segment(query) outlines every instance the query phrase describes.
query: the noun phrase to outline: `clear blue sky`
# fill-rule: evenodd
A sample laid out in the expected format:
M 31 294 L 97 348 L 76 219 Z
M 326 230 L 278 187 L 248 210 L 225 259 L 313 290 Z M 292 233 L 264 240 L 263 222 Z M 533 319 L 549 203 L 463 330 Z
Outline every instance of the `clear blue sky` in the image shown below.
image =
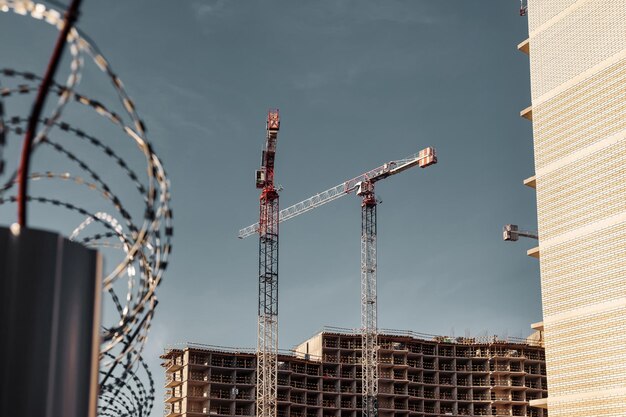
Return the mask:
M 155 417 L 162 414 L 163 377 L 158 358 L 166 344 L 188 341 L 230 346 L 256 346 L 257 239 L 237 240 L 237 229 L 257 221 L 258 197 L 253 175 L 260 162 L 266 109 L 278 106 L 282 119 L 277 152 L 277 180 L 284 188 L 280 196 L 283 208 L 390 160 L 402 158 L 430 145 L 437 149 L 440 163 L 425 170 L 414 169 L 379 183 L 376 191 L 383 202 L 378 208 L 379 327 L 445 334 L 484 333 L 515 336 L 527 336 L 530 323 L 541 319 L 538 263 L 524 254 L 533 242 L 504 243 L 500 235 L 504 223 L 517 223 L 532 230 L 536 227 L 534 191 L 523 186 L 521 180 L 533 174 L 531 123 L 519 118 L 519 111 L 530 104 L 528 58 L 515 48 L 527 35 L 527 20 L 520 17 L 516 0 L 404 0 L 235 1 L 85 0 L 80 25 L 111 61 L 149 127 L 150 136 L 170 175 L 175 219 L 175 239 L 171 267 L 160 289 L 159 302 L 146 354 L 157 383 Z M 360 199 L 349 196 L 283 224 L 281 231 L 280 264 L 280 346 L 287 349 L 325 325 L 359 327 L 359 257 Z M 42 73 L 53 39 L 40 36 L 39 31 L 24 18 L 0 14 L 1 65 Z M 52 222 L 40 209 L 33 209 L 32 223 L 69 233 L 75 224 L 62 220 Z M 0 211 L 0 224 L 13 223 L 13 209 Z M 87 77 L 85 82 L 99 94 L 98 84 Z

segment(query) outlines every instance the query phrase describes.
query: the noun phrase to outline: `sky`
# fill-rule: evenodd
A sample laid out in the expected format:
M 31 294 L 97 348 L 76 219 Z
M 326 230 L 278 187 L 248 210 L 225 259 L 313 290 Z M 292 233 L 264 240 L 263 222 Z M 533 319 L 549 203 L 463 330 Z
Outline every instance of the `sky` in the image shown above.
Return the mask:
M 511 222 L 536 231 L 535 193 L 521 182 L 534 173 L 531 124 L 519 117 L 519 111 L 530 104 L 529 58 L 515 49 L 527 36 L 527 20 L 518 14 L 519 3 L 513 0 L 329 0 L 307 1 L 196 0 L 169 2 L 158 0 L 84 0 L 79 24 L 113 65 L 148 126 L 149 137 L 165 165 L 171 181 L 175 236 L 170 267 L 158 292 L 159 303 L 145 352 L 156 382 L 155 416 L 162 415 L 163 373 L 158 357 L 168 345 L 188 341 L 234 347 L 255 347 L 256 337 L 258 239 L 237 240 L 237 230 L 258 220 L 258 193 L 253 182 L 264 142 L 267 109 L 280 108 L 281 121 L 276 160 L 276 182 L 282 186 L 280 205 L 286 207 L 385 163 L 431 146 L 437 148 L 439 163 L 425 170 L 415 168 L 378 183 L 378 281 L 379 327 L 448 335 L 483 334 L 523 337 L 530 333 L 529 324 L 542 320 L 538 263 L 525 255 L 533 241 L 502 242 L 501 226 Z M 353 328 L 360 326 L 360 198 L 349 195 L 282 224 L 280 238 L 279 347 L 289 349 L 326 325 Z M 42 73 L 54 39 L 52 31 L 19 16 L 0 14 L 0 65 Z M 45 210 L 33 206 L 30 224 L 68 234 L 77 225 L 66 218 L 51 219 Z M 83 86 L 98 95 L 109 87 L 104 80 L 86 75 Z M 0 226 L 14 223 L 14 207 L 0 209 Z

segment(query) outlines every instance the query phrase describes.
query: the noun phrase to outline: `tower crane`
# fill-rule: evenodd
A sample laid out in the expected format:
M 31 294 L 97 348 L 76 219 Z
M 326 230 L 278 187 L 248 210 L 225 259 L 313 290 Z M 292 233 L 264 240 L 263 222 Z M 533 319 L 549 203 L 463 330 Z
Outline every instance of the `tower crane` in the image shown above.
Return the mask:
M 260 215 L 257 229 L 259 236 L 259 269 L 258 312 L 257 359 L 256 417 L 277 417 L 277 364 L 278 342 L 278 250 L 279 196 L 274 184 L 274 166 L 276 147 L 280 125 L 279 110 L 269 110 L 266 125 L 266 142 L 262 155 L 261 168 L 256 171 L 256 187 L 262 190 L 260 196 Z
M 378 348 L 376 274 L 377 269 L 376 256 L 376 244 L 377 226 L 376 209 L 378 202 L 375 195 L 375 184 L 381 180 L 416 166 L 423 168 L 435 164 L 437 160 L 435 149 L 429 146 L 416 154 L 400 160 L 391 161 L 287 208 L 279 212 L 277 220 L 281 222 L 292 218 L 337 199 L 343 196 L 354 193 L 362 198 L 361 211 L 362 224 L 361 229 L 361 323 L 362 345 L 362 389 L 363 417 L 376 417 L 378 413 L 377 395 L 378 391 L 378 361 L 377 356 Z M 243 239 L 256 233 L 262 236 L 267 233 L 261 216 L 262 221 L 247 227 L 239 231 L 239 238 Z

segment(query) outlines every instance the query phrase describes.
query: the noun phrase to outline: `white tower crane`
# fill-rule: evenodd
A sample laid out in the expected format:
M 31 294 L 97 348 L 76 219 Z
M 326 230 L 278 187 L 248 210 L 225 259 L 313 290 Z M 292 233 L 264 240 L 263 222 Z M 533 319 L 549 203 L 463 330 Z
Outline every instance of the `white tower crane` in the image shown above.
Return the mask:
M 376 239 L 377 229 L 376 212 L 377 202 L 374 191 L 374 186 L 376 182 L 416 166 L 424 168 L 437 162 L 435 148 L 428 147 L 416 154 L 400 160 L 391 161 L 381 166 L 347 181 L 280 211 L 277 221 L 282 222 L 354 192 L 362 198 L 361 259 L 361 323 L 362 345 L 362 393 L 363 417 L 376 417 L 378 406 L 377 402 L 378 386 L 378 362 L 377 358 L 378 344 L 377 324 L 376 263 Z M 259 222 L 239 230 L 239 238 L 243 239 L 259 232 Z

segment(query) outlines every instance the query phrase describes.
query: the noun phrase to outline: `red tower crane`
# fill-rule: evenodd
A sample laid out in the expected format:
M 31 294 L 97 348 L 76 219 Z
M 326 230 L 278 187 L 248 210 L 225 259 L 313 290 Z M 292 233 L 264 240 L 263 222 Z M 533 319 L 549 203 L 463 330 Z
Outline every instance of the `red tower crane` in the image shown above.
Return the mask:
M 257 229 L 259 236 L 259 266 L 257 359 L 257 377 L 256 400 L 257 417 L 277 417 L 277 364 L 278 342 L 278 252 L 279 196 L 274 184 L 274 165 L 278 133 L 280 126 L 279 113 L 277 109 L 268 111 L 266 126 L 266 141 L 262 156 L 261 169 L 256 171 L 256 187 L 261 189 L 260 202 L 260 215 Z
M 378 362 L 377 357 L 378 345 L 377 322 L 377 296 L 376 292 L 377 282 L 376 246 L 377 226 L 376 209 L 378 201 L 375 196 L 374 187 L 376 182 L 416 166 L 423 168 L 435 164 L 437 160 L 435 149 L 429 146 L 416 154 L 406 158 L 389 162 L 381 166 L 338 185 L 281 211 L 278 216 L 277 223 L 287 220 L 353 192 L 362 197 L 361 212 L 362 223 L 361 230 L 361 323 L 362 345 L 362 383 L 363 417 L 376 417 L 378 413 L 377 395 L 378 391 Z M 247 227 L 239 231 L 239 238 L 243 239 L 256 233 L 262 236 L 266 233 L 262 215 L 262 221 Z M 259 397 L 257 393 L 257 402 Z

